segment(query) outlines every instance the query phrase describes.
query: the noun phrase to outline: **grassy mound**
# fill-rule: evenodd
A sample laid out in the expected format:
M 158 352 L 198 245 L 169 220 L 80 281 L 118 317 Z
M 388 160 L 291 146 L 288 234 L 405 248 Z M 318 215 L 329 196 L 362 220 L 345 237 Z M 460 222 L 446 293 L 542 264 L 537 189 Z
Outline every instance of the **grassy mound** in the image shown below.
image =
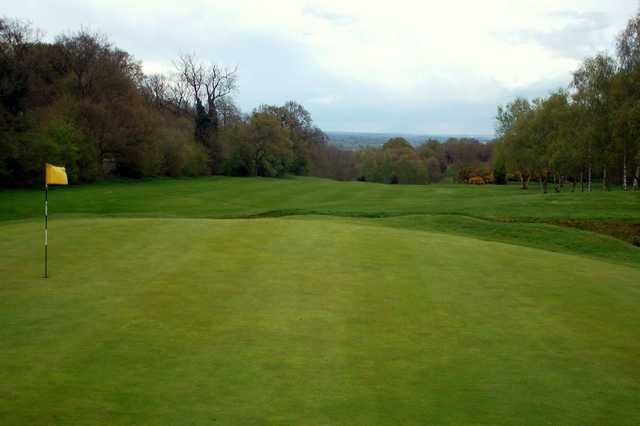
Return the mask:
M 267 424 L 637 424 L 640 414 L 639 269 L 588 258 L 421 230 L 401 224 L 379 226 L 367 219 L 266 219 L 240 220 L 99 218 L 51 220 L 51 279 L 41 280 L 41 223 L 35 220 L 0 224 L 0 342 L 0 424 Z M 182 204 L 174 200 L 165 210 L 187 208 L 196 196 L 185 196 Z M 220 208 L 231 201 L 211 199 L 211 209 Z M 86 210 L 108 208 L 89 205 Z
M 52 188 L 50 204 L 52 217 L 147 217 L 240 218 L 303 216 L 382 219 L 372 222 L 399 228 L 429 230 L 515 244 L 564 253 L 586 255 L 610 261 L 640 266 L 640 249 L 632 245 L 640 236 L 634 234 L 640 227 L 640 193 L 611 192 L 543 194 L 533 188 L 522 192 L 516 185 L 496 186 L 434 185 L 430 186 L 386 185 L 357 182 L 338 182 L 314 178 L 275 179 L 214 177 L 204 178 L 109 182 L 76 187 Z M 42 216 L 42 196 L 38 190 L 0 190 L 0 221 L 34 219 Z M 623 239 L 618 241 L 608 235 Z

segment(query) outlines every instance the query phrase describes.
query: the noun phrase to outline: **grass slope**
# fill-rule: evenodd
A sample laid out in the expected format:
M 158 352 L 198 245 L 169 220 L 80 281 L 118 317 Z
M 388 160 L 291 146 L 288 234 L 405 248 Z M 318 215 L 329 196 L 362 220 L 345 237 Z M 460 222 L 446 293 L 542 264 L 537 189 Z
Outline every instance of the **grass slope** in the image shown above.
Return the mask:
M 257 219 L 253 220 L 54 218 L 51 223 L 51 279 L 41 280 L 40 222 L 30 221 L 0 225 L 0 343 L 0 424 L 431 424 L 637 424 L 640 419 L 640 310 L 640 270 L 586 258 L 443 234 L 330 220 Z
M 52 210 L 56 214 L 173 217 L 244 217 L 257 215 L 298 214 L 323 214 L 343 216 L 367 216 L 372 217 L 423 214 L 463 215 L 488 219 L 513 220 L 612 220 L 637 222 L 640 209 L 640 193 L 611 192 L 542 194 L 539 190 L 520 191 L 515 185 L 478 187 L 463 185 L 388 185 L 359 182 L 342 182 L 313 178 L 278 179 L 212 177 L 187 179 L 159 179 L 146 181 L 112 182 L 52 189 L 50 193 Z M 0 190 L 0 220 L 19 219 L 42 216 L 42 197 L 37 190 Z
M 543 194 L 536 190 L 522 191 L 514 185 L 477 187 L 461 185 L 436 185 L 430 186 L 386 185 L 356 182 L 338 182 L 314 178 L 271 179 L 214 177 L 187 179 L 163 179 L 138 182 L 110 182 L 74 187 L 52 188 L 50 195 L 51 214 L 55 217 L 113 216 L 118 217 L 180 217 L 209 218 L 302 215 L 330 215 L 344 217 L 384 218 L 374 223 L 396 227 L 444 232 L 544 249 L 556 252 L 586 255 L 620 263 L 640 265 L 640 250 L 630 244 L 600 234 L 540 223 L 544 221 L 610 221 L 629 224 L 640 223 L 640 193 L 611 192 Z M 39 218 L 42 214 L 42 197 L 38 190 L 0 190 L 0 222 L 14 219 Z M 521 221 L 534 223 L 512 223 Z
M 598 258 L 612 262 L 626 264 L 640 268 L 640 248 L 635 247 L 624 241 L 603 234 L 554 225 L 539 223 L 528 223 L 494 222 L 465 216 L 449 215 L 414 215 L 370 220 L 369 222 L 378 225 L 404 229 L 420 230 L 467 236 L 489 241 L 496 241 L 526 246 L 559 253 L 569 253 Z

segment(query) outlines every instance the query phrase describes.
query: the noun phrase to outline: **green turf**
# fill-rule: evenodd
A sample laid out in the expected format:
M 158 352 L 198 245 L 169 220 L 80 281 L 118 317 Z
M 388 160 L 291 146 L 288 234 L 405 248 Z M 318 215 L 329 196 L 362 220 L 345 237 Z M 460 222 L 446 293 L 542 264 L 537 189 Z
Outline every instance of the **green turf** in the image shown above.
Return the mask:
M 0 424 L 457 424 L 636 424 L 640 416 L 640 309 L 640 271 L 636 268 L 498 243 L 425 232 L 315 220 L 76 219 L 51 221 L 51 279 L 40 279 L 40 224 L 29 222 L 2 227 L 0 276 L 6 277 L 0 291 Z
M 50 279 L 42 279 L 41 197 L 38 191 L 0 190 L 0 424 L 501 424 L 634 425 L 640 423 L 640 249 L 607 236 L 538 222 L 569 219 L 638 222 L 640 195 L 618 191 L 587 194 L 523 192 L 514 187 L 424 186 L 391 186 L 302 178 L 275 180 L 260 179 L 203 178 L 110 183 L 53 189 L 50 194 Z
M 60 188 L 55 186 L 50 191 L 52 210 L 55 214 L 172 217 L 244 217 L 253 215 L 322 214 L 345 216 L 391 216 L 413 214 L 450 214 L 504 220 L 599 219 L 629 221 L 637 221 L 640 210 L 640 193 L 625 193 L 621 191 L 582 193 L 567 192 L 543 194 L 534 187 L 528 191 L 522 191 L 515 185 L 504 186 L 436 185 L 388 185 L 359 182 L 339 182 L 314 178 L 277 179 L 213 177 L 185 179 L 159 179 L 146 181 L 114 182 Z M 42 213 L 42 197 L 39 190 L 0 190 L 0 220 L 39 217 Z
M 322 215 L 335 217 L 388 218 L 377 222 L 392 226 L 436 231 L 516 244 L 559 252 L 592 256 L 615 262 L 640 265 L 640 250 L 628 243 L 598 234 L 541 223 L 572 220 L 604 221 L 640 223 L 640 193 L 608 192 L 543 194 L 533 186 L 529 191 L 522 191 L 515 185 L 503 186 L 433 185 L 429 186 L 387 185 L 356 182 L 339 182 L 314 178 L 273 179 L 213 177 L 185 179 L 160 179 L 144 181 L 105 182 L 92 185 L 50 188 L 51 213 L 57 217 L 85 217 L 90 216 L 228 218 Z M 37 190 L 0 190 L 0 221 L 39 218 L 42 214 L 43 195 Z

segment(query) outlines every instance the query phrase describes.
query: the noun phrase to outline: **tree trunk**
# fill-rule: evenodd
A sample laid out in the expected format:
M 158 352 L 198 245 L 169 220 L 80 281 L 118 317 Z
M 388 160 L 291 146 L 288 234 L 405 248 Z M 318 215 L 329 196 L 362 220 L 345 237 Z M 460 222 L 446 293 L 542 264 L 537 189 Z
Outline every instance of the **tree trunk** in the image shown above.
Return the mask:
M 580 182 L 581 192 L 584 192 L 584 173 L 582 170 L 580 173 Z
M 634 191 L 636 191 L 640 190 L 640 166 L 637 166 L 634 176 L 634 184 L 633 182 Z
M 603 168 L 602 186 L 604 191 L 606 191 L 608 190 L 607 183 L 607 169 L 605 165 Z
M 543 180 L 542 178 L 542 185 L 543 193 L 546 194 L 548 193 L 548 178 L 546 175 Z
M 527 190 L 528 188 L 531 177 L 532 176 L 528 175 L 525 181 L 525 185 L 524 189 Z
M 592 182 L 592 168 L 591 164 L 589 164 L 588 169 L 588 177 L 587 192 L 591 192 Z
M 525 185 L 524 177 L 523 177 L 522 173 L 519 173 L 520 180 L 521 184 L 521 189 L 523 190 L 527 189 Z
M 556 179 L 554 174 L 555 192 L 558 193 L 561 191 L 562 179 L 559 175 L 557 179 Z

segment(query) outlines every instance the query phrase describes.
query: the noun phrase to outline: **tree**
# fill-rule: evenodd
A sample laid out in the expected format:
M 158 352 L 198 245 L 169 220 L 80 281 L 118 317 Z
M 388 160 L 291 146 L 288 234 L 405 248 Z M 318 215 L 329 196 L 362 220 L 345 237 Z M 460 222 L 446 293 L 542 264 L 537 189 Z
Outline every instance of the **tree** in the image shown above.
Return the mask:
M 617 75 L 612 85 L 611 94 L 611 102 L 612 106 L 610 114 L 613 147 L 618 154 L 619 160 L 622 166 L 622 181 L 624 190 L 627 191 L 630 174 L 633 170 L 633 163 L 637 163 L 635 175 L 639 175 L 637 169 L 640 164 L 633 160 L 640 149 L 640 68 Z
M 503 185 L 507 183 L 507 176 L 506 157 L 505 153 L 504 142 L 500 141 L 495 145 L 494 151 L 493 164 L 493 170 L 494 180 L 495 184 L 499 185 Z
M 230 69 L 219 65 L 201 62 L 193 55 L 181 55 L 175 64 L 180 81 L 188 88 L 191 102 L 193 106 L 195 127 L 195 139 L 208 149 L 213 173 L 221 171 L 222 155 L 221 145 L 218 141 L 219 120 L 218 105 L 237 89 L 237 68 Z
M 582 164 L 580 160 L 579 144 L 577 142 L 580 138 L 580 134 L 578 128 L 580 118 L 576 106 L 571 103 L 567 92 L 563 91 L 559 91 L 548 100 L 545 104 L 548 110 L 548 114 L 553 115 L 553 127 L 547 147 L 547 160 L 549 167 L 554 173 L 554 178 L 556 185 L 556 191 L 559 192 L 561 185 L 567 178 L 573 183 L 571 191 L 575 191 L 578 176 L 582 170 Z
M 611 101 L 612 105 L 611 118 L 614 144 L 618 150 L 622 152 L 622 178 L 624 191 L 628 191 L 629 162 L 633 162 L 640 151 L 640 43 L 640 15 L 632 18 L 623 32 L 617 38 L 617 55 L 620 66 L 620 71 L 613 81 L 611 89 Z M 640 174 L 640 162 L 635 159 L 636 165 L 633 178 L 634 189 L 638 187 L 637 181 Z
M 12 20 L 5 18 L 0 18 L 0 104 L 3 112 L 0 116 L 4 129 L 10 114 L 14 116 L 26 109 L 26 103 L 30 90 L 31 73 L 29 67 L 34 46 L 39 42 L 39 33 L 28 24 L 18 20 Z
M 440 168 L 440 164 L 436 158 L 437 157 L 430 157 L 425 160 L 424 164 L 426 168 L 426 179 L 428 183 L 436 183 L 440 181 L 442 176 L 442 173 Z
M 439 165 L 440 169 L 440 175 L 446 171 L 448 165 L 447 162 L 447 155 L 445 152 L 444 145 L 436 139 L 430 139 L 416 147 L 416 151 L 426 160 L 432 157 L 436 159 Z
M 268 112 L 255 111 L 252 115 L 249 122 L 248 131 L 248 144 L 250 148 L 251 161 L 255 168 L 255 175 L 260 176 L 282 176 L 288 172 L 290 165 L 293 160 L 293 150 L 288 130 L 282 127 L 281 123 L 278 117 Z
M 391 138 L 382 146 L 382 181 L 386 183 L 419 184 L 424 184 L 427 180 L 427 169 L 423 158 L 418 154 L 410 143 L 405 138 Z
M 594 164 L 598 159 L 602 167 L 602 173 L 603 185 L 606 189 L 607 181 L 607 172 L 611 159 L 611 136 L 608 118 L 610 113 L 609 96 L 610 89 L 616 70 L 616 62 L 606 54 L 599 54 L 592 58 L 587 58 L 573 76 L 572 86 L 575 90 L 573 97 L 583 112 L 581 126 L 584 130 L 583 139 L 588 181 L 588 191 L 591 191 L 593 168 Z
M 566 153 L 565 147 L 570 143 L 570 127 L 568 122 L 569 104 L 567 91 L 560 90 L 536 103 L 532 119 L 530 136 L 533 140 L 533 148 L 537 173 L 542 183 L 543 192 L 547 194 L 549 181 L 552 177 L 557 185 L 555 190 L 559 192 L 559 183 L 565 167 L 563 160 L 566 158 L 559 153 Z
M 532 126 L 532 121 L 534 113 L 534 106 L 527 100 L 519 98 L 503 107 L 499 107 L 497 117 L 497 133 L 502 141 L 504 148 L 504 153 L 507 169 L 518 175 L 521 183 L 521 188 L 524 190 L 528 189 L 528 184 L 535 171 L 535 154 L 531 138 Z
M 300 175 L 304 175 L 308 174 L 311 167 L 312 154 L 317 145 L 326 144 L 326 137 L 321 130 L 314 126 L 310 113 L 300 104 L 293 101 L 289 101 L 282 106 L 266 105 L 262 105 L 258 110 L 271 114 L 279 119 L 282 127 L 288 130 L 292 144 L 294 159 L 292 163 L 290 172 Z
M 384 154 L 382 149 L 369 147 L 359 150 L 356 154 L 356 165 L 358 172 L 358 179 L 360 180 L 372 182 L 379 182 L 381 183 L 385 181 L 384 172 Z
M 617 53 L 621 68 L 623 71 L 628 73 L 636 69 L 640 68 L 640 14 L 630 19 L 625 29 L 618 36 L 616 45 Z
M 324 142 L 315 145 L 312 154 L 312 158 L 310 174 L 316 176 L 346 181 L 347 180 L 355 180 L 358 176 L 358 171 L 356 165 L 356 154 L 352 151 L 342 149 Z
M 496 120 L 496 133 L 498 138 L 504 137 L 507 133 L 513 129 L 516 124 L 516 121 L 520 119 L 531 111 L 531 103 L 526 99 L 520 97 L 504 106 L 498 106 Z

